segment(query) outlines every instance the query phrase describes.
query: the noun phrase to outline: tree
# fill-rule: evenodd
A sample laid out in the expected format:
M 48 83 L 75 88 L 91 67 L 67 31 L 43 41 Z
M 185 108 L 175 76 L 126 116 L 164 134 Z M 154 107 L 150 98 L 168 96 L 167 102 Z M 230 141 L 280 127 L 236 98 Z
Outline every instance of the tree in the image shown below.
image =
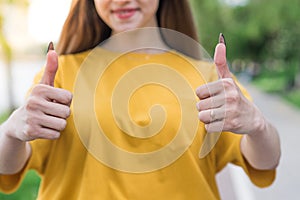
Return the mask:
M 300 46 L 296 44 L 300 44 L 300 14 L 299 10 L 300 4 L 300 0 L 289 0 L 285 1 L 279 0 L 248 0 L 246 4 L 235 6 L 231 6 L 225 3 L 225 0 L 217 0 L 205 1 L 191 0 L 195 13 L 199 28 L 200 36 L 202 44 L 212 53 L 215 43 L 215 37 L 220 32 L 225 33 L 227 44 L 227 52 L 228 60 L 239 59 L 262 64 L 271 60 L 279 60 L 284 63 L 281 67 L 288 78 L 288 84 L 290 88 L 294 87 L 296 73 L 300 68 Z

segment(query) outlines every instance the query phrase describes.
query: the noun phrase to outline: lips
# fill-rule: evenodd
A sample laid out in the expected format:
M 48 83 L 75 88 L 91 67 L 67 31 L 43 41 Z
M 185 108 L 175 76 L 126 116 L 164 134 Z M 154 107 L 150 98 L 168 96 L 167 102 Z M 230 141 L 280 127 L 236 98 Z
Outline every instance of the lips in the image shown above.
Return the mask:
M 118 17 L 116 18 L 122 19 L 122 20 L 131 18 L 139 9 L 137 8 L 121 8 L 123 9 L 118 9 L 112 10 L 112 13 L 116 16 Z

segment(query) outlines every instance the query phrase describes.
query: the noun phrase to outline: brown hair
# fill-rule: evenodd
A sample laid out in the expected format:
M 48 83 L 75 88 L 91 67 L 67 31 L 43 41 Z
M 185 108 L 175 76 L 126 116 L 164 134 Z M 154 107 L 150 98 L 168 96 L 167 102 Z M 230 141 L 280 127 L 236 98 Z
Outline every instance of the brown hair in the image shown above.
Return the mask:
M 98 15 L 94 4 L 94 0 L 77 0 L 72 6 L 68 16 L 63 27 L 59 42 L 58 43 L 57 50 L 59 54 L 67 54 L 78 53 L 93 48 L 103 41 L 110 37 L 111 33 L 111 29 L 106 25 Z M 184 34 L 198 41 L 196 28 L 195 27 L 194 21 L 188 0 L 160 0 L 157 16 L 158 26 L 160 27 L 174 30 Z M 166 37 L 163 38 L 170 47 L 174 47 L 173 43 L 168 41 Z

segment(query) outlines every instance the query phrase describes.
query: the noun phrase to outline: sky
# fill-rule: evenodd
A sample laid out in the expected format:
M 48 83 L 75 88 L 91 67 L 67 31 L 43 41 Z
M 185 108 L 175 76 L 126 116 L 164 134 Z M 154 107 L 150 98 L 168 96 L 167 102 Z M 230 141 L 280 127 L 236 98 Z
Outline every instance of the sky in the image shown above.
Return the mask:
M 248 0 L 221 0 L 223 1 L 227 4 L 233 6 L 242 6 L 246 4 L 247 4 Z

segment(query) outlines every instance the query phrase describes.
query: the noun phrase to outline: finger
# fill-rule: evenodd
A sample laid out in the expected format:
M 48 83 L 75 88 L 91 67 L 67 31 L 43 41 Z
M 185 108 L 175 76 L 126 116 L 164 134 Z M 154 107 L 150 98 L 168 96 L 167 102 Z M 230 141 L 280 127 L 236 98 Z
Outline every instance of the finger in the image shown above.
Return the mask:
M 37 124 L 33 125 L 31 125 L 27 124 L 24 128 L 23 130 L 24 136 L 25 134 L 28 141 L 38 139 L 55 139 L 59 138 L 60 134 L 60 131 L 53 129 L 41 126 Z
M 226 47 L 225 42 L 224 35 L 221 33 L 219 37 L 219 45 L 218 43 L 215 49 L 214 60 L 214 61 L 216 65 L 219 76 L 221 79 L 224 78 L 231 78 L 232 76 L 227 64 L 226 53 Z
M 207 124 L 214 123 L 212 122 L 220 121 L 224 120 L 225 116 L 225 110 L 222 106 L 221 108 L 212 109 L 201 111 L 198 114 L 199 120 L 204 123 Z
M 217 108 L 223 106 L 225 101 L 224 102 L 224 98 L 223 95 L 215 95 L 217 96 L 212 96 L 214 97 L 204 99 L 198 102 L 197 103 L 197 107 L 198 111 L 209 110 L 207 109 Z
M 48 139 L 52 140 L 57 139 L 60 137 L 60 131 L 55 130 L 47 128 L 44 128 L 42 126 L 39 130 L 37 137 L 37 138 L 34 139 Z
M 207 98 L 214 96 L 222 92 L 224 89 L 223 83 L 220 81 L 214 81 L 216 82 L 211 82 L 201 86 L 196 89 L 196 94 L 201 100 Z
M 45 114 L 60 118 L 65 119 L 67 119 L 70 115 L 71 112 L 69 107 L 65 105 L 57 103 L 51 102 L 46 101 L 44 106 L 43 111 Z
M 209 133 L 214 133 L 223 132 L 224 130 L 223 131 L 224 127 L 224 121 L 222 120 L 218 121 L 215 121 L 211 123 L 207 124 L 205 124 L 206 131 Z
M 72 93 L 64 89 L 58 88 L 52 88 L 51 92 L 46 93 L 45 91 L 44 96 L 50 100 L 55 101 L 53 102 L 57 103 L 65 105 L 70 106 L 72 101 Z
M 45 115 L 40 118 L 40 124 L 38 124 L 42 127 L 51 129 L 56 131 L 60 131 L 64 130 L 67 124 L 67 121 L 64 119 L 60 118 L 47 115 Z
M 51 41 L 48 48 L 48 50 L 46 64 L 45 70 L 41 81 L 40 83 L 43 84 L 51 86 L 54 86 L 54 81 L 55 77 L 58 67 L 58 56 L 54 49 L 53 44 Z
M 32 96 L 38 96 L 49 101 L 54 101 L 68 106 L 71 104 L 72 98 L 72 93 L 64 89 L 59 88 L 55 88 L 47 85 L 36 85 L 32 90 Z

